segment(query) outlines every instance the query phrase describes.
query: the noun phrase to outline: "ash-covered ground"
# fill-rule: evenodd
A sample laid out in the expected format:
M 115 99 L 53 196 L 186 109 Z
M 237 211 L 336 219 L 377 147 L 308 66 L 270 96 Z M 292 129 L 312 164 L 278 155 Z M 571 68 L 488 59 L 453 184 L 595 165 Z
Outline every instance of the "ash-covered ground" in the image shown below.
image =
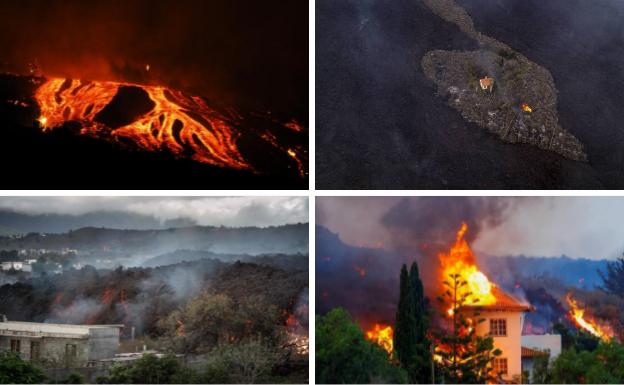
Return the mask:
M 530 144 L 508 143 L 478 124 L 469 122 L 442 97 L 437 96 L 438 86 L 423 73 L 421 61 L 427 53 L 436 50 L 469 52 L 479 50 L 480 44 L 457 27 L 432 13 L 420 0 L 401 0 L 386 2 L 372 0 L 338 2 L 322 0 L 317 3 L 317 68 L 316 72 L 317 132 L 317 188 L 458 188 L 528 188 L 573 189 L 621 188 L 624 183 L 624 136 L 622 132 L 624 75 L 615 69 L 622 64 L 624 56 L 624 28 L 620 22 L 624 13 L 624 4 L 615 0 L 596 2 L 574 0 L 570 2 L 529 0 L 525 2 L 472 0 L 456 1 L 471 15 L 476 31 L 503 43 L 551 73 L 556 88 L 558 124 L 582 144 L 588 162 L 572 160 Z

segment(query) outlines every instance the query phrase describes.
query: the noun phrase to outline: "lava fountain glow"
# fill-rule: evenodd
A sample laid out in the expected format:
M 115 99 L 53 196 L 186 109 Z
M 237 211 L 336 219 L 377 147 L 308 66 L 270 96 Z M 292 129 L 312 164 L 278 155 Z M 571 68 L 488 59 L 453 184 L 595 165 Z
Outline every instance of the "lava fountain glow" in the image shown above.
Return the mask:
M 393 348 L 393 330 L 392 326 L 388 325 L 380 324 L 375 324 L 370 330 L 366 331 L 366 338 L 371 341 L 376 343 L 380 346 L 390 354 L 392 354 Z
M 455 242 L 448 253 L 440 253 L 439 256 L 441 271 L 441 280 L 443 281 L 454 275 L 458 275 L 461 280 L 467 283 L 458 289 L 457 298 L 466 295 L 465 303 L 472 305 L 490 305 L 496 303 L 496 298 L 492 291 L 494 284 L 490 282 L 486 275 L 479 270 L 476 264 L 475 257 L 467 242 L 464 237 L 468 229 L 467 223 L 462 223 L 461 227 L 457 233 Z M 448 313 L 452 314 L 453 309 L 449 309 Z
M 573 299 L 571 293 L 566 294 L 566 300 L 570 308 L 570 316 L 579 327 L 593 335 L 603 340 L 607 341 L 614 337 L 615 334 L 609 325 L 601 325 L 589 316 L 585 314 L 585 310 Z
M 42 112 L 38 120 L 44 130 L 50 130 L 70 121 L 77 121 L 84 125 L 80 133 L 93 136 L 105 135 L 108 131 L 104 125 L 94 120 L 96 114 L 109 104 L 121 86 L 134 86 L 144 90 L 155 105 L 150 111 L 131 123 L 113 130 L 110 134 L 113 139 L 124 139 L 129 140 L 143 150 L 154 151 L 165 149 L 178 157 L 190 157 L 196 161 L 222 167 L 237 169 L 252 169 L 241 154 L 236 143 L 239 134 L 223 115 L 211 108 L 199 97 L 186 95 L 179 91 L 169 89 L 159 86 L 148 86 L 125 83 L 93 81 L 89 82 L 68 79 L 52 78 L 44 82 L 36 91 L 35 98 Z

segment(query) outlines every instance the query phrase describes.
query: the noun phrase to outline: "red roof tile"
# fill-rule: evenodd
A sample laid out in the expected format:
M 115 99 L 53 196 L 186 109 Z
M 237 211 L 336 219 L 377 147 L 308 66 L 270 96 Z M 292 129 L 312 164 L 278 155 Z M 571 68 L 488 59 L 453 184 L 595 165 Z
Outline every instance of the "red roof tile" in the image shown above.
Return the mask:
M 510 311 L 522 311 L 522 312 L 535 310 L 529 303 L 522 302 L 511 295 L 505 292 L 501 289 L 495 286 L 492 289 L 492 293 L 496 299 L 496 303 L 487 305 L 474 305 L 464 306 L 464 308 L 468 309 Z
M 543 356 L 548 354 L 547 352 L 537 349 L 530 348 L 522 346 L 521 349 L 521 356 L 524 357 L 528 357 Z

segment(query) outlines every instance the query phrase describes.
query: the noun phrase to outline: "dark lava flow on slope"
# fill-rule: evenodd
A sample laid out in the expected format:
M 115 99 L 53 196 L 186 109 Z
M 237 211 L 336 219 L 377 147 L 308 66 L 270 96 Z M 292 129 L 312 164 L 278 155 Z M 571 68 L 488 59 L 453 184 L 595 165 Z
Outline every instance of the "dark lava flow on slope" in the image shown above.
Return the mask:
M 477 49 L 477 44 L 453 25 L 444 21 L 427 9 L 420 1 L 400 0 L 389 2 L 372 0 L 339 2 L 320 0 L 317 4 L 317 188 L 460 188 L 580 188 L 584 189 L 620 187 L 624 185 L 624 171 L 614 166 L 624 164 L 619 135 L 616 131 L 620 121 L 612 111 L 599 119 L 604 122 L 601 130 L 596 120 L 602 108 L 590 97 L 581 98 L 594 121 L 580 121 L 586 114 L 569 106 L 570 93 L 575 88 L 596 93 L 599 88 L 588 85 L 580 70 L 571 78 L 562 77 L 553 60 L 593 59 L 593 55 L 581 46 L 592 46 L 591 39 L 571 47 L 562 46 L 557 54 L 551 52 L 552 60 L 546 61 L 500 33 L 495 27 L 507 30 L 509 34 L 525 34 L 534 45 L 554 43 L 529 34 L 543 23 L 553 23 L 545 12 L 553 12 L 552 8 L 568 7 L 567 3 L 552 1 L 533 9 L 527 18 L 510 22 L 517 17 L 504 6 L 514 1 L 459 1 L 474 18 L 477 29 L 509 45 L 552 72 L 558 89 L 560 123 L 586 145 L 589 163 L 578 162 L 522 144 L 505 144 L 476 125 L 467 122 L 441 98 L 435 97 L 435 85 L 425 78 L 419 63 L 427 52 L 435 49 L 467 51 Z M 573 36 L 584 32 L 585 25 L 571 24 L 561 27 Z M 594 76 L 603 83 L 612 75 L 603 70 Z M 613 102 L 620 91 L 600 93 Z M 498 6 L 500 15 L 490 11 Z M 585 12 L 578 8 L 567 12 Z

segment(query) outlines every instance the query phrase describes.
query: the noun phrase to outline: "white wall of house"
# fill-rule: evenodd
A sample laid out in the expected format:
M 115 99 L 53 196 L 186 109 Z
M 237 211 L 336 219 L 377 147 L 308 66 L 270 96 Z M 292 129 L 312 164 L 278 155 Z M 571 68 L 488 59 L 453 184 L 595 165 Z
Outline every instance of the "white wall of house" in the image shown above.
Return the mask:
M 481 336 L 488 336 L 490 333 L 490 320 L 505 320 L 506 326 L 506 335 L 502 336 L 493 336 L 494 346 L 502 351 L 502 355 L 498 358 L 507 358 L 507 374 L 504 378 L 520 377 L 522 373 L 521 350 L 521 335 L 524 318 L 524 313 L 517 311 L 493 311 L 481 310 L 477 318 L 485 320 L 477 325 L 476 333 Z

